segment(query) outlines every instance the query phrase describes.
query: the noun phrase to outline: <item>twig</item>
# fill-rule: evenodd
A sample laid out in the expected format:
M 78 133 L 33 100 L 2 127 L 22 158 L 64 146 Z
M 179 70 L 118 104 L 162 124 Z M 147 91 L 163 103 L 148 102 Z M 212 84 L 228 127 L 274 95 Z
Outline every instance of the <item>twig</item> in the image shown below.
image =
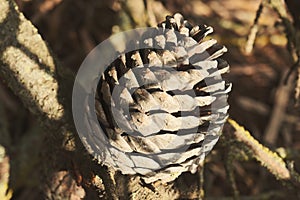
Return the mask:
M 290 94 L 293 88 L 293 84 L 289 83 L 286 85 L 280 83 L 280 85 L 277 90 L 274 99 L 274 104 L 270 119 L 266 128 L 266 130 L 264 134 L 264 141 L 270 145 L 274 145 L 278 136 L 281 125 L 284 120 L 287 106 L 290 99 Z M 284 72 L 284 76 L 282 78 L 283 80 L 285 76 Z M 280 81 L 283 82 L 283 81 L 284 80 Z
M 262 12 L 264 5 L 265 0 L 262 0 L 256 13 L 256 16 L 247 39 L 245 47 L 245 54 L 248 55 L 252 52 L 254 44 L 258 30 L 258 22 Z
M 296 84 L 295 92 L 296 106 L 299 106 L 300 102 L 299 100 L 300 96 L 300 65 L 298 65 L 297 75 L 297 79 Z
M 287 166 L 290 171 L 293 178 L 295 182 L 300 183 L 300 175 L 294 168 L 294 161 L 289 161 Z
M 0 138 L 1 138 L 0 142 L 0 146 L 4 146 L 4 148 L 11 146 L 11 138 L 9 132 L 8 119 L 5 113 L 4 107 L 2 103 L 3 103 L 0 98 L 0 101 L 0 133 Z
M 205 164 L 203 164 L 199 170 L 199 200 L 205 199 L 204 198 L 205 194 L 204 185 L 204 170 Z
M 48 13 L 57 7 L 62 1 L 63 0 L 45 0 L 47 1 L 43 1 L 39 6 L 39 9 L 38 10 L 34 15 L 32 18 L 32 22 L 35 24 L 39 22 L 41 19 L 42 18 Z
M 132 24 L 130 24 L 134 26 L 132 27 L 143 27 L 147 25 L 147 21 L 146 8 L 145 2 L 142 0 L 128 0 L 123 2 L 122 3 L 122 8 L 125 12 L 130 18 Z
M 171 12 L 167 10 L 164 6 L 161 1 L 149 0 L 146 1 L 147 11 L 148 20 L 147 22 L 149 26 L 153 27 L 157 26 L 158 22 L 160 22 L 164 20 L 167 15 L 171 15 Z
M 294 168 L 294 161 L 288 161 L 287 164 L 284 161 L 278 154 L 272 151 L 258 142 L 255 138 L 253 138 L 249 132 L 232 119 L 228 119 L 229 124 L 235 129 L 235 132 L 231 134 L 235 137 L 235 139 L 245 145 L 245 147 L 249 148 L 250 152 L 246 153 L 250 156 L 254 158 L 259 162 L 260 162 L 262 166 L 266 167 L 277 179 L 285 182 L 289 184 L 298 188 L 300 187 L 300 175 Z
M 106 194 L 108 199 L 113 200 L 117 200 L 119 199 L 117 195 L 116 187 L 116 183 L 114 179 L 114 174 L 116 173 L 112 170 L 108 168 L 109 169 L 100 170 L 98 174 L 103 179 L 103 183 L 105 187 L 107 194 Z M 94 166 L 97 167 L 99 170 L 99 167 L 98 166 Z
M 237 140 L 241 142 L 249 148 L 253 154 L 253 157 L 258 161 L 272 173 L 277 179 L 288 181 L 292 179 L 291 174 L 282 158 L 281 158 L 275 153 L 270 150 L 266 147 L 261 144 L 255 139 L 252 137 L 250 133 L 238 124 L 238 123 L 231 119 L 228 120 L 229 124 L 236 130 L 232 133 Z
M 290 68 L 284 80 L 284 83 L 287 84 L 289 79 L 292 74 L 298 67 L 300 63 L 300 62 L 299 58 Z
M 239 191 L 237 187 L 237 185 L 235 179 L 233 167 L 233 162 L 235 158 L 232 151 L 232 146 L 229 146 L 229 153 L 228 151 L 227 156 L 225 166 L 227 177 L 232 189 L 233 195 L 234 200 L 239 200 Z
M 273 7 L 273 9 L 277 12 L 281 19 L 283 24 L 285 27 L 286 36 L 288 40 L 288 49 L 293 59 L 294 63 L 289 72 L 287 75 L 285 83 L 290 78 L 293 73 L 293 72 L 297 72 L 295 93 L 296 105 L 299 105 L 300 89 L 300 67 L 299 63 L 300 57 L 300 30 L 296 28 L 293 24 L 289 19 L 287 12 L 286 7 L 283 1 L 279 0 L 270 0 L 269 4 Z M 299 19 L 295 19 L 293 20 L 297 20 Z
M 270 113 L 270 109 L 268 105 L 262 102 L 257 100 L 258 99 L 251 98 L 244 96 L 239 96 L 237 99 L 237 103 L 244 109 L 248 111 L 253 111 L 261 115 L 265 116 L 269 114 Z

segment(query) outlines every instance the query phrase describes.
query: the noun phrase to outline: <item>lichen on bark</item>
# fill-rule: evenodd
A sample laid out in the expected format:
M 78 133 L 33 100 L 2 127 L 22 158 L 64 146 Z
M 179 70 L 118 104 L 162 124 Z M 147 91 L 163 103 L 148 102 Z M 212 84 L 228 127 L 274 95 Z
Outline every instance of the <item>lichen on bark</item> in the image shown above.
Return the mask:
M 22 13 L 18 12 L 16 5 L 11 1 L 1 1 L 1 7 L 0 18 L 2 22 L 0 25 L 0 31 L 1 44 L 0 49 L 1 67 L 0 71 L 1 79 L 7 82 L 16 95 L 20 97 L 26 107 L 39 116 L 45 116 L 45 119 L 58 120 L 63 116 L 63 108 L 58 98 L 57 99 L 59 89 L 56 74 L 55 64 L 47 45 L 38 33 L 37 29 L 27 20 L 25 18 Z

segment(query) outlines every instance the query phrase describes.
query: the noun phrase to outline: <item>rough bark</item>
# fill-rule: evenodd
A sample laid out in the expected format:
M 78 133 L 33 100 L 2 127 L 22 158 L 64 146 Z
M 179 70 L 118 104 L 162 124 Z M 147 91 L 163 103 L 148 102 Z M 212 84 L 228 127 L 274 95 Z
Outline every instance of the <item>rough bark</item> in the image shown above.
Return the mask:
M 26 169 L 22 168 L 26 166 L 28 176 L 32 176 L 37 177 L 35 181 L 27 180 L 22 180 L 25 182 L 19 183 L 20 179 L 19 174 L 11 177 L 10 183 L 12 188 L 16 190 L 24 184 L 30 184 L 31 188 L 40 188 L 42 193 L 36 192 L 40 195 L 45 195 L 49 198 L 52 198 L 54 193 L 51 189 L 56 183 L 57 177 L 64 177 L 59 169 L 65 169 L 69 167 L 75 148 L 73 126 L 70 120 L 70 99 L 72 88 L 72 82 L 73 78 L 66 70 L 61 68 L 53 56 L 46 43 L 38 33 L 37 29 L 19 12 L 15 3 L 10 0 L 0 1 L 0 39 L 0 74 L 1 80 L 5 82 L 16 95 L 38 120 L 44 129 L 43 131 L 38 131 L 34 134 L 42 134 L 38 138 L 43 141 L 43 145 L 30 147 L 30 143 L 27 144 L 27 148 L 33 150 L 38 153 L 36 158 L 20 158 L 20 163 L 24 163 L 19 168 L 21 171 Z M 74 186 L 75 181 L 70 178 L 68 185 L 70 188 Z M 58 191 L 59 195 L 70 195 L 65 191 Z M 30 142 L 26 139 L 23 143 Z M 66 170 L 67 175 L 71 172 Z M 63 84 L 58 80 L 62 80 Z M 41 133 L 46 132 L 46 134 Z

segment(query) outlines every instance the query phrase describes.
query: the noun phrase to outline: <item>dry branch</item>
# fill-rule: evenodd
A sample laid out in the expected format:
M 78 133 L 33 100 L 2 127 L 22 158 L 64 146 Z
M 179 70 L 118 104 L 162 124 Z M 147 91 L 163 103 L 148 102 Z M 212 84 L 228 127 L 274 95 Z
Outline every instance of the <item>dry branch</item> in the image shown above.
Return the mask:
M 38 33 L 37 29 L 27 20 L 25 18 L 23 14 L 18 11 L 14 2 L 10 0 L 5 0 L 0 2 L 0 36 L 1 40 L 0 44 L 0 63 L 1 69 L 0 71 L 1 79 L 6 82 L 15 94 L 20 97 L 26 107 L 37 116 L 42 117 L 43 115 L 43 120 L 60 120 L 64 114 L 63 107 L 58 97 L 59 84 L 57 83 L 56 64 L 46 44 Z
M 74 143 L 70 142 L 70 138 L 74 137 L 72 131 L 72 121 L 66 122 L 69 117 L 70 112 L 66 112 L 68 95 L 72 90 L 69 80 L 74 79 L 58 66 L 57 62 L 51 53 L 46 43 L 38 33 L 37 29 L 19 11 L 14 1 L 10 0 L 0 0 L 0 7 L 0 79 L 6 83 L 15 94 L 39 121 L 47 133 L 45 143 L 42 147 L 38 146 L 34 146 L 35 150 L 39 155 L 36 161 L 31 154 L 27 155 L 27 161 L 19 160 L 15 157 L 16 162 L 20 162 L 22 165 L 27 167 L 26 171 L 33 176 L 39 176 L 40 182 L 34 183 L 33 187 L 39 192 L 38 188 L 43 190 L 46 187 L 51 188 L 56 184 L 54 179 L 59 172 L 57 168 L 67 167 L 70 158 L 65 157 L 66 151 L 74 150 Z M 11 188 L 18 190 L 13 183 L 19 181 L 20 177 L 10 177 Z M 54 195 L 68 195 L 73 192 L 71 187 L 69 192 L 63 191 L 59 194 Z M 52 191 L 47 194 L 49 198 L 55 194 Z M 20 146 L 24 145 L 25 141 L 20 139 Z M 34 165 L 27 164 L 30 163 L 38 163 L 38 168 Z M 62 84 L 57 80 L 64 80 Z M 29 153 L 22 150 L 22 154 Z M 43 134 L 39 131 L 37 134 Z M 70 179 L 68 182 L 74 181 Z M 19 170 L 26 170 L 22 168 Z
M 293 23 L 295 24 L 293 24 L 289 18 L 284 2 L 280 0 L 271 0 L 269 3 L 272 8 L 276 11 L 281 19 L 283 24 L 285 28 L 286 36 L 288 40 L 288 47 L 287 47 L 290 53 L 294 63 L 289 72 L 286 79 L 287 81 L 293 73 L 297 73 L 296 80 L 295 96 L 296 102 L 297 100 L 296 105 L 299 105 L 300 89 L 300 63 L 299 65 L 300 59 L 300 31 L 298 26 L 297 28 L 297 22 L 300 19 L 293 19 L 297 21 Z M 287 5 L 290 5 L 291 1 L 286 1 Z
M 264 7 L 268 6 L 272 7 L 279 16 L 285 28 L 286 36 L 288 41 L 288 45 L 287 47 L 291 55 L 292 59 L 294 63 L 287 74 L 285 82 L 290 78 L 294 80 L 296 79 L 295 96 L 296 101 L 297 100 L 296 104 L 299 104 L 300 90 L 300 63 L 299 65 L 300 59 L 300 40 L 299 19 L 298 14 L 294 11 L 298 9 L 293 7 L 300 5 L 300 4 L 293 1 L 286 0 L 286 3 L 294 19 L 294 23 L 292 23 L 289 17 L 284 1 L 280 0 L 272 0 L 268 1 L 266 0 L 262 0 L 257 11 L 255 19 L 247 39 L 244 50 L 246 55 L 248 55 L 252 52 L 255 41 L 259 26 L 258 27 L 258 22 L 261 15 Z M 294 77 L 295 76 L 290 76 L 294 73 L 298 74 L 297 75 L 295 79 Z M 293 8 L 293 10 L 290 9 Z
M 250 30 L 250 32 L 247 39 L 244 50 L 246 55 L 248 55 L 252 52 L 254 44 L 258 30 L 259 26 L 258 27 L 258 22 L 264 7 L 265 0 L 262 0 L 256 13 L 256 18 L 255 16 L 254 22 Z
M 286 111 L 290 99 L 290 95 L 293 89 L 294 85 L 290 82 L 285 85 L 284 86 L 283 81 L 281 81 L 280 86 L 277 88 L 274 100 L 274 104 L 272 112 L 270 116 L 270 119 L 266 128 L 264 135 L 264 139 L 266 143 L 271 145 L 275 145 L 279 134 L 280 129 L 282 126 L 286 115 Z M 285 72 L 282 79 L 286 76 Z

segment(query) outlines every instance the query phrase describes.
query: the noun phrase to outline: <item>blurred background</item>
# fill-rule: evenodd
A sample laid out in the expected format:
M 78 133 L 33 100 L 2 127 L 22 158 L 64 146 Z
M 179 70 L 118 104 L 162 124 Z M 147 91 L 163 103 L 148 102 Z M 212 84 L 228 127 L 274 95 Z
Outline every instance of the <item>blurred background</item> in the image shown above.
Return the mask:
M 20 10 L 37 28 L 63 66 L 69 69 L 75 74 L 85 57 L 94 47 L 114 33 L 138 27 L 152 26 L 164 20 L 166 15 L 181 12 L 185 18 L 196 24 L 206 24 L 214 28 L 214 32 L 211 36 L 227 47 L 228 51 L 223 58 L 227 60 L 231 67 L 230 73 L 225 78 L 234 84 L 229 100 L 231 117 L 249 130 L 254 137 L 269 148 L 280 153 L 286 160 L 295 160 L 295 169 L 300 172 L 300 107 L 295 107 L 294 94 L 295 86 L 290 79 L 287 85 L 282 85 L 287 73 L 293 64 L 293 60 L 287 48 L 287 39 L 279 15 L 269 6 L 264 6 L 257 24 L 258 29 L 252 51 L 247 41 L 257 13 L 261 0 L 125 0 L 16 0 Z M 33 158 L 38 152 L 23 144 L 22 140 L 30 140 L 32 145 L 39 145 L 40 135 L 35 132 L 43 132 L 38 123 L 28 110 L 24 108 L 19 99 L 0 80 L 0 130 L 4 133 L 0 143 L 0 199 L 7 187 L 9 175 L 19 177 L 17 183 L 20 189 L 29 186 L 22 184 L 35 175 L 26 173 L 26 167 L 21 172 L 17 172 L 8 164 L 17 158 L 28 155 L 22 153 L 24 149 L 29 149 Z M 295 199 L 299 198 L 294 190 L 286 187 L 258 163 L 251 160 L 234 161 L 234 172 L 238 190 L 243 199 Z M 219 142 L 209 157 L 204 171 L 204 187 L 206 196 L 210 199 L 232 199 L 233 194 L 224 165 L 224 146 Z M 185 198 L 197 198 L 196 190 L 199 176 L 186 174 L 176 182 L 175 186 L 186 191 Z M 295 3 L 295 9 L 300 11 L 299 3 Z M 11 157 L 5 156 L 9 150 Z M 34 165 L 33 162 L 26 165 Z

